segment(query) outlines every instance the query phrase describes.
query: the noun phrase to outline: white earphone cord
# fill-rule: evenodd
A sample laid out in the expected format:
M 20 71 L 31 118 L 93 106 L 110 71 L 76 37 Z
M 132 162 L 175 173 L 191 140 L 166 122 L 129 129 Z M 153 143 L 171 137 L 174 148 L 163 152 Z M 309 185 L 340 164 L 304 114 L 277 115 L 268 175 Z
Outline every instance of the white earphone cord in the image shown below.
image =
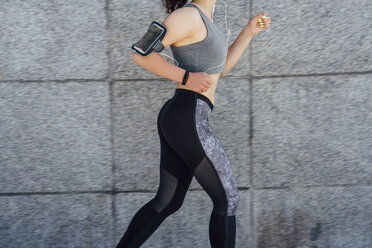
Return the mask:
M 228 33 L 226 41 L 226 49 L 227 49 L 229 37 L 231 33 L 230 29 L 228 29 L 227 22 L 227 5 L 225 0 L 224 0 L 225 10 L 225 26 L 228 31 Z M 216 66 L 211 67 L 204 71 L 205 72 L 206 72 L 211 69 L 219 66 L 224 64 L 226 61 L 226 57 L 225 57 L 223 62 L 220 64 Z M 179 65 L 178 61 L 166 54 L 161 52 L 160 54 L 162 54 L 173 60 L 177 63 L 177 67 Z M 213 17 L 213 12 L 212 14 L 212 19 Z

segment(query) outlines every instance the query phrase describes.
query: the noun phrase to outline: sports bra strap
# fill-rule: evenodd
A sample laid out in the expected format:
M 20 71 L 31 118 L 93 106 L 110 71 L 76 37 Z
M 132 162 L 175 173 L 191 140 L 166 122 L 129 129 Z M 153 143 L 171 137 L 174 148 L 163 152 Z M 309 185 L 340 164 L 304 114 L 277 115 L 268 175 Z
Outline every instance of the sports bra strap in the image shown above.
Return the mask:
M 198 6 L 192 3 L 188 3 L 183 6 L 192 6 L 196 8 L 199 12 L 205 21 L 206 18 L 210 24 L 214 25 L 215 23 L 210 20 Z

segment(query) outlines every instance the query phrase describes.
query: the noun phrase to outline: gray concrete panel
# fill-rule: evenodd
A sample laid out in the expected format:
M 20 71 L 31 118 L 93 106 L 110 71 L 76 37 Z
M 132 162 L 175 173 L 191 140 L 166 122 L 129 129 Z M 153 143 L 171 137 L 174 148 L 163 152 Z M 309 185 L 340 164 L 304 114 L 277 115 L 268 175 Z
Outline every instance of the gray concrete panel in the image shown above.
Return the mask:
M 100 79 L 106 77 L 109 69 L 108 56 L 108 34 L 106 29 L 105 0 L 68 0 L 32 1 L 8 0 L 1 3 L 0 14 L 0 79 L 18 79 L 27 80 L 50 79 Z
M 346 247 L 361 248 L 370 247 L 372 243 L 372 216 L 371 212 L 372 206 L 372 193 L 371 186 L 352 186 L 350 187 L 316 187 L 306 188 L 276 189 L 254 190 L 254 205 L 255 245 L 251 247 L 271 248 L 272 247 L 282 248 L 295 247 L 323 247 L 342 248 Z
M 274 187 L 300 185 L 310 185 L 371 183 L 372 175 L 372 124 L 372 100 L 371 96 L 372 88 L 372 81 L 370 75 L 350 76 L 324 76 L 285 78 L 270 78 L 254 81 L 253 92 L 253 157 L 254 165 L 253 176 L 254 180 L 253 184 L 258 187 Z
M 113 85 L 113 101 L 112 105 L 113 119 L 113 135 L 115 166 L 115 174 L 116 188 L 124 190 L 146 190 L 153 189 L 158 185 L 159 175 L 160 151 L 160 142 L 157 129 L 157 119 L 160 109 L 167 100 L 173 96 L 176 85 L 169 81 L 162 81 L 151 80 L 147 81 L 135 81 L 115 82 Z
M 253 1 L 252 12 L 257 13 L 267 11 L 271 19 L 271 27 L 254 37 L 252 41 L 252 74 L 257 76 L 309 74 L 360 71 L 372 71 L 372 50 L 370 46 L 372 42 L 372 24 L 371 20 L 372 4 L 369 0 L 350 1 L 346 0 L 334 1 L 318 1 L 308 0 L 302 1 L 284 0 L 275 0 L 273 1 Z
M 0 178 L 0 192 L 66 191 L 75 190 L 109 190 L 112 186 L 112 166 L 109 85 L 105 82 L 73 82 L 59 83 L 53 82 L 17 83 L 0 83 L 0 165 L 1 169 Z
M 0 196 L 0 247 L 13 248 L 48 247 L 64 248 L 83 247 L 113 247 L 113 233 L 112 196 L 107 194 L 45 194 L 43 195 L 29 195 L 7 196 Z

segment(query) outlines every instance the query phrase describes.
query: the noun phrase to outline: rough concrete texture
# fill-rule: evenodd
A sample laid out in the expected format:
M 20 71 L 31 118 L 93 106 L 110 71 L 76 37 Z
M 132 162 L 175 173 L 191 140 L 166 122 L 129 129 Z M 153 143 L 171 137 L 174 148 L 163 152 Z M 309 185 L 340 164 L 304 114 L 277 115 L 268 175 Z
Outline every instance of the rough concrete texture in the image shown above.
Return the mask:
M 108 190 L 112 189 L 112 166 L 110 106 L 109 87 L 107 82 L 81 82 L 68 81 L 61 83 L 50 81 L 44 82 L 29 82 L 25 83 L 13 82 L 0 84 L 0 141 L 0 161 L 1 165 L 0 182 L 0 193 L 19 192 Z
M 268 30 L 252 40 L 252 68 L 251 73 L 256 76 L 285 75 L 294 75 L 323 73 L 359 72 L 372 70 L 372 48 L 371 50 L 372 24 L 371 19 L 372 3 L 368 0 L 351 1 L 347 0 L 332 1 L 294 0 L 275 0 L 273 1 L 252 1 L 252 12 L 257 13 L 266 11 L 271 15 L 272 25 Z
M 270 78 L 253 81 L 253 141 L 254 185 L 258 187 L 268 187 L 345 184 L 372 184 L 372 117 L 371 113 L 372 107 L 372 78 L 368 75 L 341 75 L 337 76 L 321 76 L 286 78 Z
M 109 69 L 109 58 L 107 52 L 109 44 L 109 39 L 107 29 L 107 19 L 105 15 L 105 0 L 64 0 L 42 1 L 32 0 L 28 1 L 16 0 L 6 0 L 1 2 L 0 19 L 0 67 L 1 79 L 24 80 L 57 79 L 100 79 L 106 77 Z
M 0 207 L 0 247 L 8 248 L 9 247 L 25 248 L 36 247 L 65 247 L 69 248 L 78 247 L 113 247 L 113 240 L 112 195 L 101 193 L 73 194 L 65 194 L 60 194 L 17 195 L 7 196 L 1 196 Z
M 152 21 L 162 22 L 168 15 L 160 1 L 100 0 L 62 0 L 39 1 L 3 0 L 0 10 L 0 247 L 8 248 L 31 247 L 115 247 L 136 211 L 156 194 L 159 181 L 160 146 L 156 122 L 159 111 L 166 100 L 173 96 L 176 83 L 146 70 L 132 61 L 131 45 L 139 39 Z M 234 1 L 227 0 L 227 21 L 231 34 L 228 44 L 232 45 L 252 16 L 267 10 L 271 19 L 271 27 L 254 37 L 233 68 L 219 80 L 215 96 L 215 105 L 210 121 L 230 160 L 241 198 L 237 213 L 236 248 L 372 248 L 372 96 L 372 25 L 372 2 L 367 0 L 353 1 L 303 1 L 289 0 L 260 1 L 256 0 Z M 167 219 L 142 247 L 209 248 L 208 225 L 213 203 L 194 178 L 181 208 Z M 224 21 L 224 1 L 218 0 L 214 21 L 227 33 Z M 171 51 L 168 46 L 163 52 L 171 57 Z M 170 64 L 175 61 L 163 56 Z
M 280 189 L 278 188 L 254 190 L 254 204 L 255 242 L 252 247 L 369 247 L 372 242 L 372 222 L 370 209 L 372 208 L 372 198 L 371 187 L 362 185 L 358 187 L 352 186 L 340 186 L 298 187 Z

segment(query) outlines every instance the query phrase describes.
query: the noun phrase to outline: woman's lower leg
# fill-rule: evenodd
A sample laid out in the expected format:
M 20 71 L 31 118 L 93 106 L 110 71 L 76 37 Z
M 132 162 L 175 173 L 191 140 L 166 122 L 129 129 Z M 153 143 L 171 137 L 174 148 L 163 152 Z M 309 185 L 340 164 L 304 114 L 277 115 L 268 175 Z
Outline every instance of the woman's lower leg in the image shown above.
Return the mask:
M 160 173 L 160 183 L 157 192 L 154 198 L 141 207 L 133 217 L 116 248 L 138 248 L 147 240 L 166 218 L 177 211 L 182 205 L 187 191 L 191 182 L 193 175 L 183 160 L 179 156 L 169 145 L 164 138 L 160 136 L 161 154 L 159 175 Z
M 149 201 L 140 208 L 137 212 L 133 217 L 126 231 L 122 237 L 116 248 L 136 248 L 141 246 L 151 235 L 160 225 L 166 217 L 157 212 L 156 211 Z
M 210 217 L 209 228 L 209 233 L 210 243 L 212 248 L 235 248 L 236 228 L 236 220 L 235 215 L 228 216 L 226 215 L 221 215 L 213 211 L 212 212 Z

